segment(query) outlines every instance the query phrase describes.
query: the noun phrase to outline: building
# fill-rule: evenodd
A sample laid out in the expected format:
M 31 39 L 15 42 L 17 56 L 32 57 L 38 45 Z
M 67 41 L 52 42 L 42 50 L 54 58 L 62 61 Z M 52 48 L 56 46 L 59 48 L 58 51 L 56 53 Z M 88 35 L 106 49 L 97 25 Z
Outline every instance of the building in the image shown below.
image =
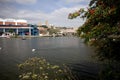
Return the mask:
M 0 35 L 1 35 L 8 32 L 14 33 L 20 35 L 24 35 L 22 34 L 27 35 L 31 35 L 29 36 L 34 35 L 34 32 L 32 31 L 35 31 L 34 28 L 35 30 L 34 26 L 29 26 L 26 20 L 20 19 L 4 19 L 0 18 Z
M 69 27 L 59 27 L 60 31 L 59 34 L 61 34 L 65 36 L 73 36 L 77 34 L 77 29 L 79 28 Z
M 47 25 L 40 25 L 38 26 L 39 32 L 39 36 L 49 36 L 48 27 Z
M 31 31 L 31 35 L 36 36 L 38 36 L 40 32 L 38 26 L 37 25 L 29 24 L 27 25 L 32 28 Z M 27 32 L 29 32 L 28 30 Z

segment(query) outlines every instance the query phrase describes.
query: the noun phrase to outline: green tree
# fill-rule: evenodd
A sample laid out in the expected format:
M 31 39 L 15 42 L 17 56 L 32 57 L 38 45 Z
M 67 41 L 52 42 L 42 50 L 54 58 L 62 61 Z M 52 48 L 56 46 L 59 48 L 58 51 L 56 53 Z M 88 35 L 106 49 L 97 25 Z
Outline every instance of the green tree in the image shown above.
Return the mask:
M 59 29 L 49 28 L 48 31 L 50 35 L 55 34 L 56 34 L 61 31 Z
M 72 13 L 69 14 L 68 18 L 71 19 L 75 18 L 79 16 L 86 19 L 85 23 L 78 29 L 78 33 L 81 37 L 85 39 L 85 42 L 89 43 L 96 48 L 96 56 L 99 60 L 104 61 L 106 61 L 108 63 L 107 67 L 100 72 L 101 78 L 100 76 L 100 80 L 119 80 L 120 76 L 120 69 L 118 69 L 118 66 L 120 66 L 120 33 L 120 14 L 119 16 L 120 10 L 120 0 L 91 0 L 89 4 L 89 7 L 87 11 L 83 10 L 85 9 L 80 9 L 79 11 Z M 114 63 L 115 62 L 117 63 Z
M 70 19 L 77 18 L 75 17 L 79 16 L 83 18 L 86 18 L 86 22 L 78 29 L 78 33 L 81 37 L 85 38 L 86 43 L 87 42 L 91 42 L 91 44 L 97 48 L 97 55 L 98 55 L 100 60 L 111 60 L 120 61 L 120 48 L 119 50 L 120 44 L 120 14 L 119 16 L 120 10 L 120 0 L 114 1 L 116 0 L 91 0 L 89 4 L 89 7 L 87 11 L 83 10 L 85 9 L 80 9 L 79 11 L 74 13 L 70 13 L 68 17 Z M 80 33 L 85 33 L 83 34 Z
M 19 71 L 20 71 L 20 75 L 19 76 L 20 80 L 75 80 L 74 76 L 73 75 L 70 71 L 68 67 L 65 66 L 65 65 L 61 67 L 61 66 L 51 64 L 48 62 L 43 58 L 42 58 L 32 57 L 34 58 L 30 58 L 24 62 L 18 65 Z

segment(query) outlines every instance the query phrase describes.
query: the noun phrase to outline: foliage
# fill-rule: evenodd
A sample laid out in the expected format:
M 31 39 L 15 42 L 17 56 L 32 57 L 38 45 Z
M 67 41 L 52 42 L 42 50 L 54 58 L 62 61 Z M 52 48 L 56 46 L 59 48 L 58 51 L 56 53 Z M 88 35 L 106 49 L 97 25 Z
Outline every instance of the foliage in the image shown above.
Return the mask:
M 96 56 L 100 61 L 104 61 L 108 63 L 101 71 L 99 76 L 100 76 L 99 80 L 119 80 L 120 78 L 120 68 L 119 70 L 120 62 L 120 29 L 120 14 L 119 16 L 120 10 L 120 0 L 91 0 L 89 4 L 89 9 L 88 7 L 87 11 L 83 10 L 80 9 L 79 11 L 74 13 L 70 13 L 68 18 L 71 19 L 75 18 L 79 16 L 83 18 L 86 18 L 86 22 L 77 30 L 79 31 L 77 31 L 80 36 L 81 37 L 85 39 L 85 42 L 89 43 L 96 48 Z M 115 65 L 114 62 L 117 62 Z M 75 14 L 79 12 L 79 14 Z
M 55 34 L 56 34 L 61 31 L 59 29 L 49 28 L 48 31 L 50 35 Z
M 120 71 L 119 66 L 120 64 L 118 63 L 113 64 L 115 65 L 109 65 L 111 64 L 107 65 L 109 64 L 105 65 L 105 66 L 99 73 L 99 79 L 102 80 L 119 80 L 120 78 Z
M 13 29 L 9 29 L 9 31 L 7 32 L 13 33 L 15 31 Z
M 116 0 L 91 0 L 89 4 L 89 8 L 86 11 L 83 9 L 78 10 L 78 12 L 70 13 L 68 18 L 71 19 L 75 18 L 79 16 L 83 18 L 86 18 L 86 22 L 78 29 L 78 34 L 83 38 L 85 38 L 85 42 L 91 43 L 93 47 L 94 45 L 96 48 L 97 55 L 100 60 L 109 60 L 120 61 L 120 49 L 119 51 L 120 43 L 120 14 L 119 16 L 120 10 L 120 0 L 114 1 Z M 80 12 L 79 13 L 79 14 L 76 13 Z
M 46 25 L 42 25 L 39 27 L 48 28 L 48 26 Z
M 21 74 L 19 76 L 20 80 L 75 80 L 75 79 L 69 69 L 64 64 L 64 68 L 61 67 L 57 65 L 53 65 L 48 62 L 43 58 L 39 58 L 35 57 L 34 58 L 30 58 L 23 63 L 18 65 L 18 67 L 20 71 Z

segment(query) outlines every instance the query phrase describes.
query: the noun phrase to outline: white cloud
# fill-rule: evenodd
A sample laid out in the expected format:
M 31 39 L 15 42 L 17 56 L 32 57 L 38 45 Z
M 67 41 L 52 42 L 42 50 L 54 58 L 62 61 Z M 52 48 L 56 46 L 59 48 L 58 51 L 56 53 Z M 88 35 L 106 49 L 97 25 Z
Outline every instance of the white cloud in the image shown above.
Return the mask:
M 78 5 L 76 9 L 76 7 L 72 8 L 64 8 L 58 9 L 54 11 L 51 13 L 46 13 L 38 11 L 32 12 L 34 11 L 23 10 L 19 11 L 16 16 L 16 17 L 19 16 L 19 18 L 27 19 L 29 23 L 33 23 L 37 24 L 41 23 L 44 24 L 47 19 L 50 25 L 51 24 L 58 26 L 69 26 L 73 27 L 74 26 L 78 27 L 84 23 L 84 21 L 82 19 L 78 18 L 72 20 L 68 19 L 68 14 L 77 10 L 80 10 L 78 9 L 84 6 L 79 6 L 78 8 Z
M 65 0 L 68 2 L 79 2 L 84 1 L 86 0 Z
M 89 2 L 91 0 L 65 0 L 69 3 L 77 3 L 85 1 L 83 2 Z
M 0 0 L 0 2 L 10 2 L 12 0 Z
M 1 3 L 14 3 L 15 2 L 19 4 L 27 4 L 27 5 L 36 3 L 38 1 L 36 0 L 0 0 Z
M 15 0 L 17 3 L 22 4 L 33 4 L 37 2 L 37 0 Z
M 1 18 L 12 18 L 19 19 L 17 18 L 21 19 L 25 19 L 29 22 L 27 23 L 33 23 L 37 24 L 41 22 L 42 23 L 44 24 L 47 19 L 50 25 L 51 24 L 58 26 L 72 26 L 70 27 L 76 26 L 78 27 L 84 23 L 84 21 L 78 17 L 78 18 L 72 20 L 68 19 L 68 14 L 76 11 L 83 7 L 85 8 L 88 6 L 83 6 L 77 5 L 79 6 L 75 6 L 71 8 L 62 7 L 64 8 L 57 9 L 54 11 L 50 13 L 47 13 L 39 11 L 25 10 L 19 10 L 15 8 L 4 6 L 4 9 L 1 8 L 1 12 L 0 14 Z
M 58 25 L 63 26 L 80 26 L 83 21 L 82 20 L 77 18 L 72 20 L 68 19 L 68 14 L 75 11 L 79 9 L 80 8 L 73 7 L 75 8 L 63 8 L 56 10 L 55 11 L 51 13 L 51 17 L 49 17 L 50 19 L 49 18 L 50 22 L 54 22 L 53 23 L 53 24 L 57 25 L 60 26 Z M 53 21 L 51 21 L 51 20 L 52 20 Z
M 53 24 L 59 26 L 77 26 L 77 27 L 83 24 L 85 22 L 83 20 L 78 17 L 78 18 L 72 20 L 68 19 L 68 14 L 72 12 L 74 12 L 78 10 L 84 6 L 75 6 L 77 7 L 69 8 L 64 8 L 58 9 L 54 11 L 53 12 L 48 14 L 46 13 L 42 13 L 40 12 L 38 16 L 37 13 L 33 13 L 37 16 L 33 16 L 37 18 L 35 19 L 41 19 L 38 21 L 45 20 L 43 21 L 48 20 L 50 24 Z M 84 7 L 86 7 L 85 5 Z

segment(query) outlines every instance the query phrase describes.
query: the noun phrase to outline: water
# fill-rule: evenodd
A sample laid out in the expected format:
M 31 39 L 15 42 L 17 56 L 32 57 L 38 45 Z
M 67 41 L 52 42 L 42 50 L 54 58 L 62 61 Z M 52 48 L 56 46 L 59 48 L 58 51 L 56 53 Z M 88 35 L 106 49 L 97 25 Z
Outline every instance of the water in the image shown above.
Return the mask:
M 29 38 L 25 40 L 23 40 L 19 38 L 8 38 L 10 39 L 4 38 L 0 38 L 0 48 L 1 46 L 0 53 L 0 80 L 18 80 L 18 73 L 17 64 L 21 63 L 27 59 L 31 57 L 36 57 L 34 56 L 40 57 L 44 57 L 48 62 L 60 65 L 58 64 L 66 64 L 70 66 L 74 73 L 75 71 L 76 75 L 76 76 L 80 76 L 83 77 L 83 76 L 91 78 L 91 80 L 93 80 L 95 77 L 98 71 L 98 64 L 94 63 L 92 58 L 91 57 L 92 53 L 93 55 L 93 50 L 88 46 L 83 43 L 83 40 L 80 39 L 76 37 L 43 37 L 39 38 Z M 31 51 L 34 49 L 35 49 L 35 51 Z

